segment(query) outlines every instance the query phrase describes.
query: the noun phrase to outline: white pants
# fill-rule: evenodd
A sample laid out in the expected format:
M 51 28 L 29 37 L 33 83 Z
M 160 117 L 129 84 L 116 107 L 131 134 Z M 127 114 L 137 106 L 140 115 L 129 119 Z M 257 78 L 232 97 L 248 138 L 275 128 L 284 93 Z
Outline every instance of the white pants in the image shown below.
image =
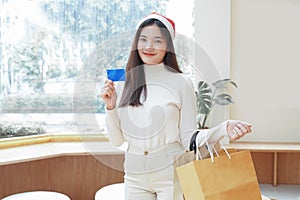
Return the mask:
M 195 159 L 195 156 L 193 152 L 190 152 L 183 155 L 175 161 L 173 165 L 171 164 L 164 168 L 153 172 L 141 173 L 130 173 L 126 172 L 124 177 L 125 183 L 125 200 L 184 200 L 177 174 L 176 173 L 176 167 L 180 166 Z
M 125 173 L 124 180 L 125 178 L 125 200 L 183 200 L 183 195 L 181 191 L 179 182 L 176 174 L 174 165 L 170 165 L 163 169 L 154 172 L 142 174 L 143 173 Z

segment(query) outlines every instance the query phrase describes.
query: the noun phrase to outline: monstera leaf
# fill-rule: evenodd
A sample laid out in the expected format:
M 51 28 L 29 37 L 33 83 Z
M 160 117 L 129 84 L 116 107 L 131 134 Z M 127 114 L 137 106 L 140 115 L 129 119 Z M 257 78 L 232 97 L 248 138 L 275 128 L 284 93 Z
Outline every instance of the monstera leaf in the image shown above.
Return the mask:
M 211 84 L 215 87 L 213 91 L 211 89 L 208 83 L 207 83 L 203 81 L 199 81 L 198 86 L 196 93 L 197 101 L 197 105 L 198 111 L 196 120 L 200 129 L 206 128 L 206 123 L 208 116 L 211 111 L 213 106 L 216 104 L 223 106 L 229 105 L 234 103 L 233 99 L 229 94 L 223 93 L 222 94 L 222 90 L 226 90 L 227 86 L 232 85 L 237 88 L 238 87 L 236 83 L 230 79 L 223 79 L 217 81 Z
M 231 84 L 237 88 L 238 87 L 236 83 L 230 79 L 224 79 L 217 81 L 211 84 L 217 88 L 227 88 L 228 84 Z
M 233 99 L 230 95 L 223 93 L 225 94 L 221 94 L 217 96 L 214 100 L 214 102 L 215 102 L 220 105 L 224 106 L 228 105 L 232 103 L 232 104 L 234 103 Z
M 196 93 L 197 98 L 197 102 L 198 112 L 202 114 L 207 114 L 210 112 L 212 104 L 212 91 L 210 88 L 209 84 L 203 81 L 200 81 L 198 84 L 198 89 Z

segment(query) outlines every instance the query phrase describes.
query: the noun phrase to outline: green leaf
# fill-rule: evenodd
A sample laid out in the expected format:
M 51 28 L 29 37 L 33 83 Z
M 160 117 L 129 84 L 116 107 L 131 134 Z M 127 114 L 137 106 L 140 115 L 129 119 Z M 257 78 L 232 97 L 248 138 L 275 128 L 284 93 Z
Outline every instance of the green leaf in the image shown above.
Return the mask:
M 207 83 L 203 81 L 200 81 L 198 84 L 198 90 L 196 93 L 197 100 L 197 104 L 198 112 L 202 114 L 207 114 L 210 112 L 212 104 L 212 91 Z
M 233 98 L 229 95 L 227 94 L 221 94 L 217 96 L 214 100 L 214 102 L 215 102 L 220 105 L 224 105 L 223 106 L 231 104 L 231 103 L 234 104 Z
M 211 84 L 217 88 L 225 88 L 229 85 L 227 84 L 231 84 L 235 87 L 238 88 L 238 86 L 235 82 L 230 79 L 226 78 L 228 79 L 223 79 L 215 82 Z

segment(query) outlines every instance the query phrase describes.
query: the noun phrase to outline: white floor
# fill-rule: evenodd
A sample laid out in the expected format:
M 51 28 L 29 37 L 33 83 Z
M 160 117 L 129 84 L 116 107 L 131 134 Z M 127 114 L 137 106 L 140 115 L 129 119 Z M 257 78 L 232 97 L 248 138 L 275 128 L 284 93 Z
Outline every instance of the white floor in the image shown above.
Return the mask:
M 300 185 L 283 185 L 273 186 L 269 184 L 260 184 L 261 193 L 263 194 L 263 195 L 276 200 L 300 200 Z

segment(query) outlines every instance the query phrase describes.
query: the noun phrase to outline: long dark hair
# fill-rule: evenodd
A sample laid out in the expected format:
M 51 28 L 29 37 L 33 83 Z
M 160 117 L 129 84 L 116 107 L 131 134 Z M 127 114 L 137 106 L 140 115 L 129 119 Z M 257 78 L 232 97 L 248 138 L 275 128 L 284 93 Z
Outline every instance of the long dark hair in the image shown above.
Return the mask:
M 145 63 L 141 59 L 138 53 L 137 45 L 140 35 L 142 29 L 147 26 L 155 24 L 159 27 L 163 36 L 167 42 L 167 51 L 165 56 L 163 60 L 164 65 L 170 70 L 179 73 L 183 73 L 179 68 L 172 39 L 168 30 L 164 24 L 160 21 L 156 19 L 148 19 L 143 22 L 140 26 L 136 32 L 131 50 L 128 61 L 126 67 L 126 79 L 121 99 L 118 107 L 133 106 L 142 106 L 140 99 L 142 92 L 145 100 L 147 97 L 147 89 L 146 85 L 144 69 L 143 64 Z

